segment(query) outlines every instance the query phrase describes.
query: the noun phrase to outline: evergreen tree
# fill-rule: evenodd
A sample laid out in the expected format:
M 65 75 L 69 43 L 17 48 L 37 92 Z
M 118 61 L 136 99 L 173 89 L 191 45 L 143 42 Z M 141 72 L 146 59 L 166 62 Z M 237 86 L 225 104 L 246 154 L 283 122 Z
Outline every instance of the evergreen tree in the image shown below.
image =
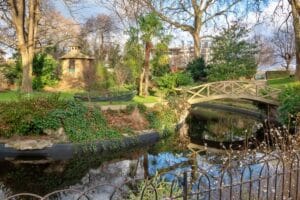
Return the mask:
M 160 77 L 171 71 L 170 70 L 169 61 L 168 48 L 171 38 L 170 36 L 166 36 L 160 39 L 162 40 L 155 45 L 155 50 L 153 54 L 153 57 L 151 61 L 152 71 L 152 75 L 156 77 Z
M 163 35 L 162 30 L 163 32 L 163 25 L 158 16 L 154 13 L 150 13 L 145 15 L 140 16 L 138 20 L 138 24 L 141 35 L 141 39 L 145 47 L 145 57 L 143 70 L 140 77 L 139 91 L 139 95 L 143 95 L 147 96 L 149 92 L 148 93 L 150 74 L 150 59 L 151 51 L 153 48 L 153 39 L 155 38 L 159 38 Z
M 133 82 L 137 81 L 142 70 L 142 68 L 144 61 L 143 44 L 142 46 L 139 42 L 139 31 L 135 28 L 131 27 L 128 32 L 129 38 L 125 44 L 123 62 L 125 67 L 128 67 L 130 70 L 131 78 Z
M 212 56 L 211 63 L 208 67 L 207 73 L 209 81 L 234 80 L 241 78 L 241 77 L 250 78 L 256 73 L 257 63 L 255 57 L 257 50 L 257 46 L 254 44 L 247 41 L 248 31 L 245 27 L 240 26 L 239 24 L 235 23 L 228 29 L 224 29 L 222 33 L 218 36 L 214 38 L 212 48 Z
M 199 81 L 205 79 L 206 79 L 207 74 L 206 73 L 206 64 L 203 58 L 201 57 L 199 58 L 197 58 L 192 61 L 188 63 L 187 67 L 187 71 L 191 74 L 194 80 L 195 81 Z

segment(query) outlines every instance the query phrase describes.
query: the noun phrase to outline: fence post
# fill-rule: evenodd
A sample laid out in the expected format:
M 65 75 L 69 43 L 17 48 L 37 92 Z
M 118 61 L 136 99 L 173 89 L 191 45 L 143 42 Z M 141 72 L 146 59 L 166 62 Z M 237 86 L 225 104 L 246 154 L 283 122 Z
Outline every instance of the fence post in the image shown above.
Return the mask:
M 183 180 L 184 178 L 183 183 L 183 200 L 188 200 L 188 182 L 187 178 L 188 180 L 187 176 L 187 172 L 185 171 L 183 175 L 184 175 Z

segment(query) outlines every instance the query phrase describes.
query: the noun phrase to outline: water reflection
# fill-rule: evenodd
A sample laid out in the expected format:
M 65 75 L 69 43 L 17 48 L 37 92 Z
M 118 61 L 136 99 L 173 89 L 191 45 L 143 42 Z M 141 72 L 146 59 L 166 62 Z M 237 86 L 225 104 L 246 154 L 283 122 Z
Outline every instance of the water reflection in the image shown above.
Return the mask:
M 40 195 L 44 195 L 55 190 L 67 188 L 73 189 L 77 191 L 84 191 L 95 186 L 102 185 L 93 189 L 89 195 L 94 199 L 109 199 L 110 195 L 114 192 L 115 188 L 131 180 L 136 179 L 142 180 L 150 176 L 154 176 L 158 173 L 173 171 L 179 172 L 188 167 L 188 158 L 183 154 L 173 154 L 169 152 L 161 153 L 155 155 L 147 154 L 140 152 L 127 155 L 122 158 L 110 160 L 99 155 L 87 155 L 74 158 L 68 161 L 58 161 L 42 164 L 27 164 L 21 163 L 16 164 L 11 162 L 1 162 L 0 166 L 2 170 L 0 176 L 0 200 L 10 195 L 23 192 L 35 193 Z M 64 192 L 56 196 L 56 198 L 66 200 L 71 199 L 76 195 L 71 192 Z
M 55 190 L 69 188 L 79 191 L 84 191 L 91 188 L 96 187 L 88 193 L 94 199 L 109 199 L 110 195 L 114 192 L 115 187 L 136 179 L 145 179 L 149 177 L 154 176 L 158 173 L 165 174 L 161 177 L 168 181 L 174 180 L 176 174 L 180 174 L 186 170 L 195 171 L 199 168 L 203 169 L 213 176 L 217 176 L 223 164 L 222 155 L 208 154 L 188 154 L 191 152 L 186 152 L 172 153 L 175 151 L 163 152 L 156 154 L 149 154 L 147 149 L 136 149 L 132 150 L 127 150 L 120 153 L 92 153 L 88 152 L 76 156 L 69 160 L 34 163 L 23 163 L 19 161 L 0 161 L 0 199 L 4 199 L 7 196 L 18 193 L 27 192 L 44 195 Z M 192 141 L 207 140 L 211 140 L 219 142 L 243 141 L 247 137 L 256 137 L 257 132 L 256 125 L 260 120 L 256 118 L 225 112 L 211 110 L 209 109 L 198 108 L 193 111 L 189 120 L 190 126 L 189 134 L 190 134 Z M 65 192 L 58 195 L 56 199 L 66 200 L 73 199 L 75 194 L 71 192 Z M 129 191 L 132 186 L 128 185 L 123 190 Z M 123 199 L 121 194 L 116 194 L 116 198 Z M 196 172 L 195 174 L 192 178 L 196 180 Z M 100 188 L 95 186 L 102 185 Z
M 258 130 L 261 126 L 262 119 L 252 116 L 248 116 L 240 114 L 230 112 L 210 109 L 201 107 L 198 107 L 193 109 L 188 120 L 189 126 L 190 127 L 189 132 L 192 142 L 201 144 L 206 143 L 219 144 L 220 142 L 225 143 L 238 142 L 242 142 L 249 138 L 253 138 L 257 137 Z
M 103 200 L 110 199 L 111 195 L 114 194 L 113 199 L 125 199 L 134 187 L 128 183 L 132 180 L 140 180 L 145 179 L 145 171 L 147 171 L 149 176 L 155 176 L 158 172 L 160 175 L 160 180 L 171 182 L 175 180 L 177 184 L 181 189 L 183 182 L 182 176 L 184 171 L 189 171 L 191 176 L 191 182 L 190 186 L 193 191 L 205 190 L 209 184 L 211 188 L 217 188 L 219 185 L 219 179 L 224 169 L 223 163 L 225 158 L 222 154 L 216 155 L 196 155 L 191 163 L 191 157 L 185 154 L 178 154 L 167 152 L 163 152 L 156 155 L 141 153 L 136 157 L 115 159 L 110 161 L 105 161 L 93 167 L 80 164 L 75 168 L 70 170 L 72 160 L 62 164 L 64 170 L 54 168 L 60 163 L 52 164 L 47 167 L 39 165 L 34 166 L 28 164 L 20 166 L 14 166 L 14 173 L 2 174 L 0 178 L 0 199 L 4 199 L 6 196 L 20 192 L 32 192 L 43 195 L 49 191 L 66 188 L 72 189 L 77 192 L 66 191 L 54 196 L 50 199 L 67 200 L 76 199 L 82 191 L 86 191 L 92 188 L 87 194 L 92 199 L 99 199 Z M 230 181 L 237 182 L 241 180 L 246 181 L 255 178 L 260 178 L 262 171 L 265 175 L 274 170 L 271 162 L 269 171 L 264 171 L 264 164 L 252 164 L 245 168 L 237 162 L 232 159 L 232 164 L 236 166 L 223 175 L 222 184 L 229 184 Z M 218 197 L 218 189 L 209 194 L 213 197 Z M 255 183 L 251 186 L 256 189 L 259 185 Z M 122 193 L 118 190 L 115 192 L 116 187 L 121 187 Z M 82 168 L 87 171 L 84 174 L 80 173 Z M 257 160 L 264 156 L 257 154 Z M 204 193 L 203 199 L 207 199 L 207 193 Z M 145 159 L 149 165 L 145 167 Z M 25 178 L 31 176 L 31 180 Z M 42 173 L 39 169 L 43 168 Z M 42 182 L 46 181 L 47 185 Z M 195 171 L 193 176 L 193 168 Z M 254 160 L 252 158 L 247 160 Z

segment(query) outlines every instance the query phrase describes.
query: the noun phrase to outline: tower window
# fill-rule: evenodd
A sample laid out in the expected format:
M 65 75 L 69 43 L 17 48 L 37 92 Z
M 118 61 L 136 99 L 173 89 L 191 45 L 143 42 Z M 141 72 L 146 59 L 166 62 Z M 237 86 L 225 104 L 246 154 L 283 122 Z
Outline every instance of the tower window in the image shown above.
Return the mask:
M 74 73 L 75 71 L 75 60 L 74 59 L 70 59 L 69 61 L 69 65 L 68 70 L 70 73 Z

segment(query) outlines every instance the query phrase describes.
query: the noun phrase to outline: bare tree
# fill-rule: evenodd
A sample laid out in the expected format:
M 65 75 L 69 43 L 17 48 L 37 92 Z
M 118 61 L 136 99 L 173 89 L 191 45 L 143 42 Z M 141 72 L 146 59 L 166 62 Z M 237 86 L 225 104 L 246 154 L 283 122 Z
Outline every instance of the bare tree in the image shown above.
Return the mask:
M 295 36 L 295 40 L 296 56 L 296 63 L 297 61 L 296 70 L 296 75 L 295 73 L 296 78 L 300 81 L 300 1 L 298 0 L 289 0 L 289 2 L 292 8 L 293 23 Z
M 94 0 L 102 6 L 109 10 L 117 16 L 119 20 L 122 24 L 125 29 L 127 29 L 132 26 L 135 26 L 137 23 L 138 17 L 142 14 L 146 12 L 146 9 L 142 2 L 143 1 L 135 0 Z
M 282 60 L 286 63 L 282 65 L 286 70 L 287 72 L 290 68 L 290 65 L 292 61 L 295 57 L 295 40 L 293 28 L 286 24 L 285 29 L 280 29 L 274 33 L 271 39 L 271 41 L 274 47 L 274 55 L 277 57 L 282 59 Z
M 126 68 L 122 66 L 117 66 L 114 71 L 117 84 L 120 86 L 123 86 L 128 79 L 130 75 L 130 71 Z
M 259 52 L 258 53 L 256 58 L 259 65 L 273 65 L 276 61 L 274 60 L 276 60 L 274 55 L 275 55 L 274 47 L 273 46 L 269 39 L 264 37 L 265 36 L 260 35 L 256 35 L 254 38 L 254 40 L 258 47 Z
M 106 53 L 106 49 L 105 45 L 107 45 L 109 41 L 105 41 L 105 39 L 109 40 L 110 37 L 112 33 L 118 29 L 117 25 L 112 17 L 108 15 L 104 14 L 99 14 L 98 16 L 89 18 L 83 26 L 81 32 L 81 36 L 87 40 L 91 41 L 91 45 L 93 48 L 94 53 L 95 57 L 99 60 L 104 60 Z
M 96 89 L 98 87 L 97 82 L 97 75 L 96 68 L 92 65 L 90 65 L 85 67 L 83 72 L 84 88 L 87 92 L 88 96 L 88 100 L 91 101 L 90 95 L 92 91 Z
M 48 4 L 49 1 L 37 0 L 0 0 L 0 44 L 17 50 L 20 54 L 22 61 L 22 74 L 21 91 L 26 92 L 32 92 L 32 64 L 34 55 L 38 49 L 37 48 L 38 45 L 42 46 L 41 37 L 39 36 L 44 36 L 42 29 L 40 31 L 39 29 L 41 25 L 39 23 L 44 15 L 45 16 L 44 10 L 44 6 Z M 76 3 L 81 0 L 61 0 L 67 5 L 71 5 Z M 43 21 L 49 21 L 52 19 L 48 17 L 48 20 Z
M 278 2 L 277 6 L 275 10 L 275 14 L 278 10 L 284 11 L 284 12 L 288 11 L 287 17 L 285 21 L 285 22 L 289 20 L 289 19 L 291 15 L 293 19 L 293 23 L 295 42 L 296 70 L 295 76 L 298 81 L 300 81 L 300 1 L 298 0 L 290 0 L 284 1 L 286 0 L 278 0 Z M 286 8 L 285 3 L 287 3 L 291 6 L 288 9 Z
M 37 46 L 38 50 L 43 49 L 47 47 L 56 47 L 56 51 L 54 53 L 55 58 L 59 57 L 64 49 L 69 45 L 69 42 L 79 37 L 80 29 L 80 24 L 73 20 L 65 17 L 59 12 L 55 8 L 43 6 L 42 10 L 42 14 L 40 22 L 39 20 L 39 25 L 37 42 Z
M 40 0 L 29 0 L 31 1 L 21 0 L 16 1 L 14 0 L 8 0 L 8 9 L 9 17 L 7 18 L 13 25 L 15 29 L 16 33 L 17 43 L 17 47 L 20 53 L 22 60 L 22 78 L 21 91 L 26 92 L 32 92 L 32 63 L 34 55 L 36 44 L 36 39 L 38 28 L 38 22 L 40 18 Z
M 159 0 L 140 0 L 154 12 L 164 21 L 181 30 L 190 33 L 193 38 L 194 44 L 194 57 L 200 57 L 200 49 L 201 31 L 204 25 L 212 21 L 217 17 L 224 15 L 233 9 L 234 6 L 238 4 L 241 0 L 224 1 L 212 0 L 175 0 L 171 1 Z

